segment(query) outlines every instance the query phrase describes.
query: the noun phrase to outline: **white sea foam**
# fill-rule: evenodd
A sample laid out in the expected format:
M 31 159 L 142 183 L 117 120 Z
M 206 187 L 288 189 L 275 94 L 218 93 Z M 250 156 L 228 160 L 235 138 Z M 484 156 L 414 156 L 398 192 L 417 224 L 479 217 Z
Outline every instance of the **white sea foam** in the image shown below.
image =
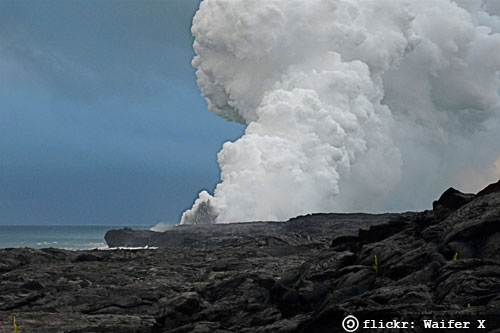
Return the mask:
M 115 247 L 99 248 L 99 250 L 153 250 L 160 249 L 157 247 L 153 247 L 146 246 L 142 247 Z

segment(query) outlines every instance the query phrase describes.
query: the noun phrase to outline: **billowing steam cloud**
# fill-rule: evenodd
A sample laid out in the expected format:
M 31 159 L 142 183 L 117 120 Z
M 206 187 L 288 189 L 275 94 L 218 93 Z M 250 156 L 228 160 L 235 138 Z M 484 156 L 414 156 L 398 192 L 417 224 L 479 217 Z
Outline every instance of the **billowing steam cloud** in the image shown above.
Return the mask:
M 431 187 L 445 184 L 466 169 L 478 166 L 486 161 L 461 165 L 459 161 L 475 159 L 477 155 L 465 156 L 464 151 L 473 152 L 475 143 L 486 142 L 492 164 L 500 154 L 496 137 L 483 134 L 500 132 L 495 118 L 499 113 L 500 28 L 499 7 L 496 1 L 459 0 L 203 0 L 193 22 L 195 57 L 192 64 L 197 68 L 198 83 L 211 111 L 226 119 L 247 125 L 245 133 L 238 141 L 225 143 L 218 157 L 221 170 L 221 180 L 212 196 L 205 191 L 201 192 L 192 209 L 183 213 L 181 224 L 266 220 L 284 220 L 297 215 L 314 212 L 369 210 L 373 211 L 417 205 L 419 195 L 429 192 Z M 411 193 L 403 194 L 402 187 Z

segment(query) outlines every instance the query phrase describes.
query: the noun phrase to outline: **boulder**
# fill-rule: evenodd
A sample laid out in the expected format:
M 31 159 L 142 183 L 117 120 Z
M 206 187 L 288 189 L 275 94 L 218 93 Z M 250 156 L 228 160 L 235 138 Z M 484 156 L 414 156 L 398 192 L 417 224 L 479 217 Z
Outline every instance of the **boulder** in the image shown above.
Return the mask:
M 454 211 L 471 201 L 475 196 L 474 194 L 463 193 L 451 187 L 445 191 L 438 200 L 433 202 L 433 209 L 436 210 L 444 208 L 449 210 Z

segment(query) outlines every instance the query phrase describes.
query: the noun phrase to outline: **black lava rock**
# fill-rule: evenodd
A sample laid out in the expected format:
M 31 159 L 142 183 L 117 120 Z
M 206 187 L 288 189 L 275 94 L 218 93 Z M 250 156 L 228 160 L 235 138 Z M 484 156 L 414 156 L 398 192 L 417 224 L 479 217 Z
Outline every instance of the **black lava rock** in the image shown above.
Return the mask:
M 142 332 L 343 332 L 342 321 L 348 315 L 355 315 L 359 320 L 407 320 L 415 324 L 408 332 L 427 332 L 422 323 L 423 319 L 485 321 L 487 331 L 494 332 L 500 325 L 500 193 L 494 185 L 474 196 L 449 189 L 436 202 L 433 211 L 398 214 L 317 214 L 294 218 L 287 222 L 266 222 L 243 224 L 180 226 L 164 233 L 126 229 L 107 232 L 106 239 L 110 246 L 147 246 L 160 248 L 143 250 L 69 251 L 54 249 L 0 249 L 0 322 L 6 326 L 15 314 L 22 331 L 43 333 L 54 332 Z M 361 328 L 358 332 L 369 332 L 374 330 Z

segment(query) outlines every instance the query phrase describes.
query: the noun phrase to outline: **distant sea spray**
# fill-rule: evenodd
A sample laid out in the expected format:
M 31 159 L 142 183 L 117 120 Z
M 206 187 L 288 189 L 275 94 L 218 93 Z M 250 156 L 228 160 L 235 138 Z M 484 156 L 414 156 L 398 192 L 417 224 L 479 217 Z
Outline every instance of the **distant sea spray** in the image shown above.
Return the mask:
M 161 232 L 163 232 L 169 230 L 173 227 L 174 224 L 167 222 L 157 222 L 153 227 L 149 228 L 150 231 Z

